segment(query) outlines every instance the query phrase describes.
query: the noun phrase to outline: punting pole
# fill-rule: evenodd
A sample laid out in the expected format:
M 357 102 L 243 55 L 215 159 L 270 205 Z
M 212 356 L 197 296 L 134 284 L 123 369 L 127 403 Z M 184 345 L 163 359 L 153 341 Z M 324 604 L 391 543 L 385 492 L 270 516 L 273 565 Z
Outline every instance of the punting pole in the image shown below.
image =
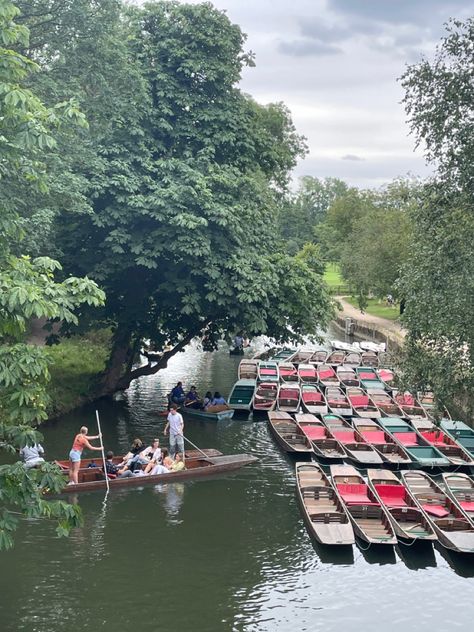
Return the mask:
M 183 439 L 184 439 L 192 446 L 202 454 L 206 458 L 210 458 L 208 455 L 197 446 L 193 443 L 187 438 L 183 435 Z
M 99 434 L 101 449 L 102 453 L 103 467 L 106 484 L 107 494 L 109 491 L 109 481 L 107 473 L 105 457 L 104 445 L 103 445 L 100 421 L 98 410 L 96 408 L 96 417 Z

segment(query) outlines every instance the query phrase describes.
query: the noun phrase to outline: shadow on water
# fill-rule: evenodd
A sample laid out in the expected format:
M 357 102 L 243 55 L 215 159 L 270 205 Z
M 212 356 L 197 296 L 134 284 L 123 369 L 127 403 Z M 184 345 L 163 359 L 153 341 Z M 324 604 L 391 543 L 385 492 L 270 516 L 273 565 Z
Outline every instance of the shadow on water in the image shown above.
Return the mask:
M 366 562 L 370 564 L 386 565 L 387 564 L 396 564 L 396 558 L 394 548 L 392 545 L 375 544 L 370 545 L 356 537 L 356 543 Z
M 436 559 L 432 543 L 421 541 L 409 546 L 400 544 L 395 547 L 396 553 L 409 569 L 414 570 L 418 570 L 437 566 Z
M 352 565 L 354 562 L 354 556 L 353 547 L 349 545 L 347 546 L 333 546 L 320 544 L 311 537 L 311 542 L 313 547 L 321 562 L 325 564 L 340 565 Z
M 465 578 L 474 578 L 474 553 L 460 553 L 453 551 L 447 549 L 440 544 L 436 543 L 436 549 L 458 576 Z

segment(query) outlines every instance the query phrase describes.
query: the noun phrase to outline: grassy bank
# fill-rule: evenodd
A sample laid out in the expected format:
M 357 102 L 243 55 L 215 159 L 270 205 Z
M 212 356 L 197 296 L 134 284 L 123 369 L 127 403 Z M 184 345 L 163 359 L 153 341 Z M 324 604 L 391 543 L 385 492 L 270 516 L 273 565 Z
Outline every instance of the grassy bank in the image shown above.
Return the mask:
M 399 310 L 398 306 L 391 307 L 386 304 L 382 299 L 368 299 L 368 304 L 365 310 L 367 314 L 390 320 L 396 320 L 399 316 Z M 344 297 L 345 300 L 356 308 L 359 309 L 357 298 L 349 296 Z
M 51 399 L 48 409 L 48 416 L 54 417 L 70 410 L 90 399 L 94 392 L 97 382 L 99 373 L 103 371 L 109 353 L 111 334 L 109 330 L 102 330 L 95 332 L 91 332 L 84 336 L 77 336 L 63 341 L 59 344 L 48 348 L 48 353 L 52 362 L 50 367 L 51 381 L 48 387 L 48 393 Z

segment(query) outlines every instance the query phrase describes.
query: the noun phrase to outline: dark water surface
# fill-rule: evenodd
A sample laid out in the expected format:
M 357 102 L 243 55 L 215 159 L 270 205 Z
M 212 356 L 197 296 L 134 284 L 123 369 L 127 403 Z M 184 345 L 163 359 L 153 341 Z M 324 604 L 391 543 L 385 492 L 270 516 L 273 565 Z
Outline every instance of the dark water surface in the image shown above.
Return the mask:
M 36 632 L 111 630 L 118 632 L 170 630 L 210 632 L 224 630 L 316 630 L 353 632 L 389 630 L 427 632 L 470 628 L 474 614 L 474 559 L 446 553 L 443 549 L 404 547 L 382 551 L 354 548 L 333 551 L 311 544 L 296 505 L 293 465 L 274 444 L 264 422 L 237 419 L 219 424 L 186 420 L 185 435 L 200 447 L 215 447 L 226 453 L 251 452 L 261 459 L 257 464 L 218 478 L 111 492 L 105 503 L 102 491 L 70 497 L 83 508 L 85 524 L 67 539 L 56 539 L 51 524 L 32 520 L 22 524 L 14 551 L 0 554 L 0 630 Z M 168 370 L 135 383 L 121 401 L 99 405 L 106 448 L 124 454 L 135 435 L 147 440 L 163 435 L 164 419 L 156 414 L 163 407 L 164 395 L 179 379 L 197 385 L 201 392 L 213 387 L 226 394 L 235 380 L 239 357 L 229 357 L 226 349 L 210 355 L 193 348 L 171 360 Z M 84 422 L 95 433 L 94 409 L 88 408 L 67 416 L 44 430 L 48 458 L 66 458 L 75 433 Z

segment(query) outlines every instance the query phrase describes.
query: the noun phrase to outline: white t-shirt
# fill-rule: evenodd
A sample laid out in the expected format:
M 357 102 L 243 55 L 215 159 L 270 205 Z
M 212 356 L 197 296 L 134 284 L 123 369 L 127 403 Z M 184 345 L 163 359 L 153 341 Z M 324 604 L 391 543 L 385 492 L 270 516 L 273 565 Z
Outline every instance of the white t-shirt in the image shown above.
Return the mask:
M 181 414 L 177 412 L 170 412 L 168 415 L 167 420 L 169 423 L 170 434 L 177 435 L 183 435 L 183 418 Z
M 24 459 L 25 465 L 29 463 L 27 462 L 38 461 L 38 460 L 42 461 L 42 455 L 44 454 L 44 450 L 41 444 L 35 444 L 32 446 L 27 446 L 23 447 L 20 451 L 20 456 Z

